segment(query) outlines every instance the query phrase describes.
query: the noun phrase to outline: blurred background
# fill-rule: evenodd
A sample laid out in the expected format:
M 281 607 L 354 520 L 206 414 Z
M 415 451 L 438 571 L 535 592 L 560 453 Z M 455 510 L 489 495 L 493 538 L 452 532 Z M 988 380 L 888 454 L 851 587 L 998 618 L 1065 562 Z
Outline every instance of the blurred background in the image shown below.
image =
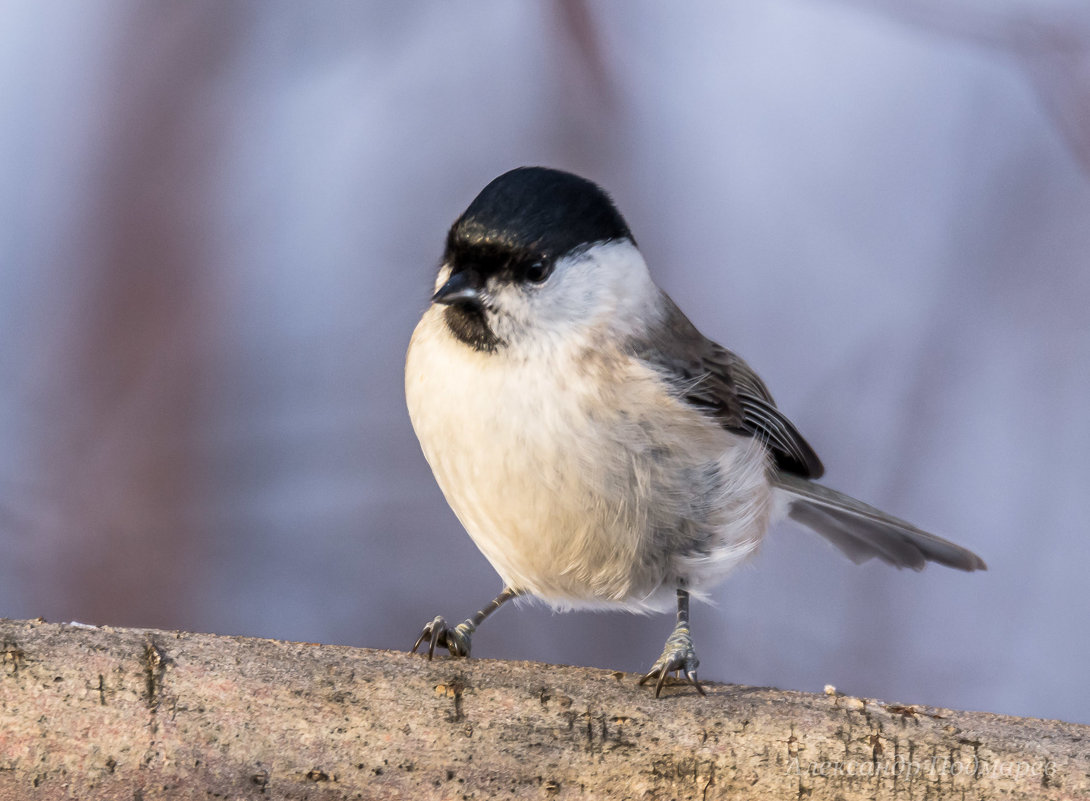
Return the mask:
M 817 691 L 824 685 L 882 699 L 1090 722 L 1087 574 L 1090 548 L 1090 7 L 1082 0 L 778 0 L 671 4 L 571 0 L 391 3 L 190 0 L 186 3 L 4 1 L 0 18 L 0 616 L 195 630 L 405 650 L 434 614 L 461 621 L 501 589 L 498 579 L 448 509 L 423 460 L 404 409 L 402 362 L 412 328 L 426 305 L 448 226 L 489 179 L 519 164 L 544 164 L 584 173 L 614 194 L 658 280 L 703 331 L 748 359 L 826 462 L 828 483 L 980 552 L 991 570 L 973 576 L 933 567 L 920 574 L 851 563 L 815 536 L 785 523 L 757 556 L 693 613 L 703 678 Z M 474 638 L 474 655 L 646 670 L 673 626 L 671 616 L 576 613 L 505 607 Z

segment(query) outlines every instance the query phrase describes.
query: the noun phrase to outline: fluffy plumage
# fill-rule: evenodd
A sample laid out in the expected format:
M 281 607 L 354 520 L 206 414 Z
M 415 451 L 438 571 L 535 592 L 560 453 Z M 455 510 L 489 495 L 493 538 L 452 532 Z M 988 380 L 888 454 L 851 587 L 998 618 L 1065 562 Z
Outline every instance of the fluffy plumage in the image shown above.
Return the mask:
M 405 369 L 409 414 L 428 462 L 452 509 L 511 591 L 452 633 L 439 618 L 423 634 L 467 655 L 470 633 L 499 603 L 516 594 L 531 594 L 558 608 L 610 606 L 642 612 L 678 603 L 679 626 L 653 673 L 660 681 L 668 670 L 682 669 L 695 685 L 696 662 L 688 630 L 688 593 L 706 591 L 755 550 L 771 524 L 786 514 L 817 531 L 857 561 L 877 557 L 897 567 L 920 568 L 929 560 L 965 570 L 985 569 L 977 555 L 813 481 L 825 470 L 815 452 L 775 403 L 764 383 L 741 358 L 703 336 L 653 281 L 627 226 L 606 194 L 590 181 L 544 168 L 520 168 L 491 182 L 451 228 L 433 300 L 413 334 Z
M 487 319 L 504 345 L 494 350 L 474 349 L 451 334 L 444 307 L 432 305 L 415 331 L 407 359 L 406 389 L 411 418 L 434 475 L 457 516 L 506 583 L 559 607 L 620 606 L 635 610 L 665 608 L 679 586 L 699 592 L 715 583 L 756 546 L 772 515 L 768 451 L 758 439 L 726 430 L 714 416 L 686 400 L 682 386 L 664 382 L 661 367 L 637 357 L 633 325 L 659 295 L 633 243 L 623 240 L 560 261 L 551 282 L 527 298 L 519 287 L 498 282 L 491 288 Z M 445 284 L 450 270 L 442 270 L 437 284 Z

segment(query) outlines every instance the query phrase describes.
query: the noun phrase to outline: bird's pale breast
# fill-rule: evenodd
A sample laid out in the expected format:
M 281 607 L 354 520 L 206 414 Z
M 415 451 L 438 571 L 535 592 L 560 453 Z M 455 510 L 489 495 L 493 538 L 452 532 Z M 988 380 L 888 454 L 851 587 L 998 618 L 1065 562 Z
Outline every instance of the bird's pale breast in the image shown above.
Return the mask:
M 447 335 L 440 313 L 434 308 L 424 315 L 414 334 L 407 359 L 406 392 L 411 419 L 427 459 L 449 504 L 482 552 L 508 585 L 525 590 L 559 607 L 623 606 L 652 609 L 672 602 L 675 587 L 711 585 L 755 548 L 769 521 L 770 501 L 765 450 L 750 439 L 736 437 L 670 394 L 652 368 L 624 355 L 569 343 L 564 350 L 539 349 L 516 360 L 503 353 L 477 352 Z

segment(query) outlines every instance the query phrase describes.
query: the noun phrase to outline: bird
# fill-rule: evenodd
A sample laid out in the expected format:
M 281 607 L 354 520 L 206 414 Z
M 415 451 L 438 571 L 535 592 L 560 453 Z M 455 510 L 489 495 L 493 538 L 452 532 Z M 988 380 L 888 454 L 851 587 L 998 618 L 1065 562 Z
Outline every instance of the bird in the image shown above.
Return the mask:
M 519 167 L 492 179 L 453 223 L 446 240 L 431 299 L 412 335 L 406 356 L 405 389 L 409 417 L 427 462 L 451 509 L 503 582 L 503 591 L 474 615 L 454 626 L 438 615 L 424 626 L 411 652 L 425 644 L 429 660 L 438 646 L 456 657 L 470 656 L 473 635 L 484 620 L 513 598 L 532 597 L 558 610 L 597 609 L 676 613 L 676 625 L 641 684 L 652 682 L 658 698 L 669 675 L 705 695 L 690 625 L 690 598 L 701 599 L 756 550 L 771 525 L 787 516 L 823 536 L 857 563 L 876 558 L 895 567 L 921 569 L 930 561 L 968 572 L 987 568 L 978 555 L 820 483 L 824 465 L 745 360 L 703 335 L 655 282 L 625 220 L 602 187 L 573 173 L 546 167 Z

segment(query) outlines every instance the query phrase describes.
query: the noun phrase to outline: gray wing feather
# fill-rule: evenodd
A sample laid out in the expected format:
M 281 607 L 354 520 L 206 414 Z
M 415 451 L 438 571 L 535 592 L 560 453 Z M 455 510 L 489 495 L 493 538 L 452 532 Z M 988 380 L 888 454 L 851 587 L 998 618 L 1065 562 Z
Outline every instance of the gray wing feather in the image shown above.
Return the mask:
M 910 567 L 919 571 L 930 561 L 966 571 L 986 570 L 986 564 L 978 555 L 949 541 L 929 533 L 840 492 L 791 475 L 782 474 L 775 477 L 776 484 L 791 496 L 790 517 L 812 529 L 830 541 L 857 563 L 876 557 L 897 567 Z
M 663 314 L 659 324 L 648 331 L 646 339 L 634 340 L 632 345 L 635 355 L 665 373 L 686 400 L 710 412 L 724 428 L 739 433 L 760 437 L 768 446 L 781 470 L 809 478 L 819 478 L 824 471 L 820 459 L 792 423 L 777 407 L 766 386 L 751 368 L 738 356 L 703 336 L 669 297 L 662 294 Z
M 895 566 L 921 570 L 929 560 L 965 571 L 986 570 L 985 562 L 972 552 L 896 518 L 851 497 L 807 480 L 820 477 L 824 470 L 820 460 L 787 417 L 777 409 L 770 392 L 754 371 L 738 356 L 705 338 L 666 295 L 662 295 L 662 319 L 648 330 L 645 337 L 631 341 L 632 354 L 661 371 L 686 401 L 709 412 L 727 430 L 762 438 L 774 457 L 777 469 L 772 471 L 772 481 L 790 496 L 789 516 L 825 537 L 857 563 L 876 557 Z

